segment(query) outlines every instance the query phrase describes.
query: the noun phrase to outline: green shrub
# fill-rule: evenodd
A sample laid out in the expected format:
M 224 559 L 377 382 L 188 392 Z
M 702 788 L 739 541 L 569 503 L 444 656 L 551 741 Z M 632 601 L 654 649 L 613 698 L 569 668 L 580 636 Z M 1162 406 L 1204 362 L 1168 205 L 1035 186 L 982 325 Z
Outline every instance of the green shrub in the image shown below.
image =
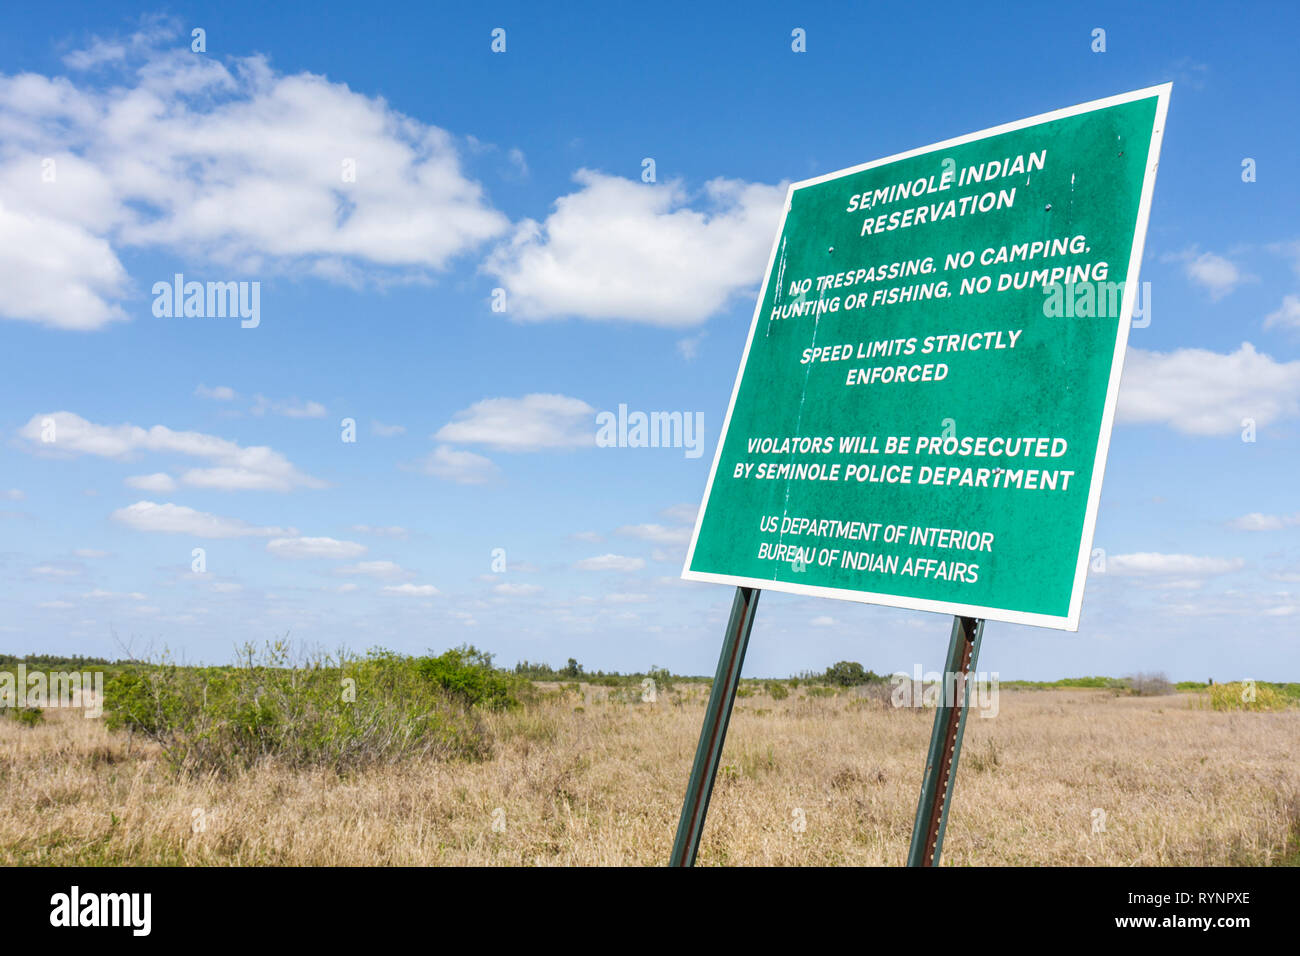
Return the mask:
M 272 643 L 260 654 L 247 647 L 239 666 L 188 668 L 165 662 L 116 675 L 105 685 L 105 717 L 109 730 L 128 729 L 158 743 L 169 762 L 178 770 L 227 774 L 271 760 L 295 768 L 324 767 L 340 773 L 417 756 L 480 759 L 491 753 L 489 733 L 463 700 L 432 682 L 412 659 L 377 650 L 365 658 L 336 661 L 317 659 L 289 667 L 287 645 Z
M 783 684 L 777 681 L 773 680 L 765 683 L 765 688 L 769 696 L 774 700 L 784 700 L 789 696 L 789 692 Z
M 1287 709 L 1291 704 L 1291 700 L 1273 686 L 1262 682 L 1253 686 L 1247 682 L 1218 683 L 1209 688 L 1208 699 L 1210 708 L 1217 711 L 1274 711 Z
M 519 702 L 516 693 L 523 681 L 492 667 L 492 655 L 478 650 L 469 644 L 447 651 L 438 657 L 417 659 L 416 665 L 419 673 L 432 683 L 458 697 L 467 705 L 484 707 L 493 710 L 503 710 L 518 706 Z
M 859 662 L 841 661 L 827 668 L 823 679 L 829 684 L 839 686 L 857 686 L 863 684 L 884 681 L 888 679 L 865 669 Z
M 654 680 L 657 690 L 661 692 L 669 692 L 673 690 L 675 686 L 672 679 L 673 675 L 667 668 L 659 668 L 652 665 L 649 669 L 646 676 Z
M 13 708 L 6 708 L 12 717 L 24 726 L 33 727 L 44 721 L 43 709 L 38 707 L 17 707 Z

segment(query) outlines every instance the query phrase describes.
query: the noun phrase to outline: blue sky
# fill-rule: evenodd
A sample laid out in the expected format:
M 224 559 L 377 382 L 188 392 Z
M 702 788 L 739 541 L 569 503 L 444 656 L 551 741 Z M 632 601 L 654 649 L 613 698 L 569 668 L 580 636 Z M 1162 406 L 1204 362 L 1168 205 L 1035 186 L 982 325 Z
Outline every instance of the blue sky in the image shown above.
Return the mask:
M 283 634 L 310 645 L 424 651 L 471 641 L 506 662 L 576 658 L 591 668 L 712 673 L 732 591 L 677 580 L 787 183 L 1059 107 L 1171 80 L 1174 86 L 1141 278 L 1150 283 L 1150 326 L 1133 330 L 1096 536 L 1107 570 L 1090 576 L 1078 634 L 990 623 L 980 668 L 1020 679 L 1160 669 L 1177 678 L 1300 679 L 1300 513 L 1295 482 L 1300 414 L 1300 207 L 1294 8 L 1064 3 L 1022 12 L 939 4 L 892 13 L 840 5 L 747 5 L 744 15 L 694 6 L 516 5 L 269 8 L 264 4 L 178 5 L 148 11 L 118 5 L 41 3 L 12 14 L 0 48 L 0 650 L 108 654 L 168 649 L 187 660 L 226 661 L 235 645 Z M 878 671 L 938 668 L 949 631 L 943 616 L 765 594 L 745 671 L 778 676 L 853 658 Z M 703 414 L 703 451 L 594 447 L 595 414 L 619 408 Z M 260 320 L 155 316 L 153 286 L 180 272 L 190 281 L 260 282 Z M 792 29 L 806 30 L 807 52 L 791 51 Z M 506 52 L 489 49 L 496 27 L 505 29 Z M 1105 29 L 1106 51 L 1092 52 L 1094 28 Z

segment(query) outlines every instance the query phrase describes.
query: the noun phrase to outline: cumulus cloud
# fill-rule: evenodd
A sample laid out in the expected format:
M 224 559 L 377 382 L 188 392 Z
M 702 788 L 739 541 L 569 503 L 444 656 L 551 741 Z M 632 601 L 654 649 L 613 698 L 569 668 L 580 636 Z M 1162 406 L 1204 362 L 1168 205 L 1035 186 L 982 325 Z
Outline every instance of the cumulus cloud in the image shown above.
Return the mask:
M 1300 525 L 1300 512 L 1288 515 L 1274 515 L 1255 512 L 1238 517 L 1229 522 L 1229 526 L 1238 530 L 1251 531 L 1270 531 Z
M 366 546 L 358 543 L 339 540 L 328 537 L 291 537 L 273 539 L 267 543 L 266 550 L 276 556 L 293 559 L 310 558 L 330 558 L 337 559 L 357 557 L 368 550 Z
M 1244 567 L 1244 561 L 1240 558 L 1227 558 L 1178 554 L 1142 552 L 1138 553 L 1115 555 L 1108 558 L 1106 564 L 1107 573 L 1119 575 L 1144 576 L 1168 576 L 1200 577 L 1225 574 Z
M 457 483 L 473 485 L 486 483 L 498 474 L 497 466 L 489 459 L 477 454 L 443 445 L 439 445 L 422 461 L 422 470 L 427 474 Z
M 297 398 L 285 401 L 273 401 L 258 393 L 255 397 L 255 404 L 250 410 L 253 415 L 261 417 L 269 412 L 289 418 L 323 418 L 327 412 L 326 406 L 316 401 L 299 401 Z
M 97 588 L 82 595 L 83 598 L 98 600 L 112 600 L 117 599 L 146 600 L 146 595 L 140 592 L 114 592 Z
M 123 480 L 129 487 L 152 492 L 170 492 L 176 488 L 176 483 L 172 477 L 166 473 L 160 472 L 146 475 L 130 476 Z
M 406 430 L 405 426 L 394 424 L 385 424 L 377 420 L 373 420 L 371 427 L 372 434 L 381 437 L 388 438 L 397 437 L 405 434 Z
M 297 534 L 292 528 L 256 526 L 240 519 L 219 516 L 176 504 L 141 501 L 127 507 L 115 510 L 110 516 L 113 520 L 139 531 L 185 534 L 202 538 L 269 537 Z
M 647 603 L 651 600 L 649 595 L 642 593 L 614 592 L 604 595 L 604 602 L 611 604 L 634 604 Z
M 504 596 L 527 596 L 534 595 L 543 591 L 541 586 L 533 584 L 504 582 L 494 586 L 492 589 L 494 593 Z
M 1300 329 L 1300 296 L 1287 293 L 1278 309 L 1266 316 L 1264 323 L 1265 328 L 1281 327 L 1295 329 Z
M 352 525 L 352 530 L 359 533 L 372 535 L 382 537 L 398 538 L 403 539 L 407 537 L 409 533 L 406 528 L 399 526 L 373 526 L 362 524 Z
M 580 560 L 575 565 L 576 569 L 588 571 L 615 571 L 628 572 L 640 570 L 645 567 L 645 560 L 641 558 L 625 556 L 610 553 Z
M 383 101 L 311 73 L 279 74 L 264 57 L 195 56 L 175 41 L 176 25 L 160 21 L 127 40 L 100 39 L 64 59 L 74 71 L 94 70 L 92 79 L 23 74 L 0 77 L 0 286 L 6 289 L 0 316 L 63 328 L 92 329 L 127 317 L 121 302 L 129 290 L 121 257 L 129 249 L 145 247 L 209 261 L 233 271 L 295 271 L 354 282 L 358 275 L 419 275 L 444 268 L 451 258 L 507 232 L 509 220 L 489 205 L 480 186 L 463 173 L 459 149 L 448 132 L 400 114 Z
M 1227 435 L 1241 432 L 1244 419 L 1252 419 L 1258 427 L 1300 414 L 1300 361 L 1280 362 L 1258 351 L 1248 342 L 1228 355 L 1193 347 L 1162 354 L 1133 348 L 1128 350 L 1117 412 L 1117 421 L 1136 424 L 1162 424 L 1191 435 Z
M 232 401 L 238 396 L 234 389 L 228 386 L 221 386 L 209 387 L 200 383 L 195 390 L 195 396 L 221 401 Z
M 573 176 L 580 189 L 556 201 L 554 210 L 542 223 L 529 219 L 518 225 L 511 238 L 494 249 L 483 267 L 508 289 L 509 316 L 524 321 L 573 316 L 596 320 L 624 320 L 677 328 L 697 325 L 724 307 L 735 294 L 758 287 L 787 192 L 786 185 L 772 186 L 717 178 L 705 184 L 702 196 L 692 196 L 680 182 L 650 185 L 582 168 Z
M 336 574 L 345 576 L 352 575 L 389 579 L 408 577 L 412 574 L 396 563 L 388 560 L 374 560 L 340 567 L 335 570 Z
M 668 527 L 658 524 L 649 523 L 634 525 L 624 526 L 617 529 L 618 533 L 662 545 L 677 545 L 689 543 L 693 529 L 689 527 Z
M 687 502 L 674 505 L 664 509 L 661 514 L 675 523 L 681 524 L 694 525 L 699 509 L 699 504 Z
M 436 587 L 428 584 L 418 585 L 408 583 L 400 585 L 385 586 L 380 589 L 383 593 L 402 596 L 434 596 L 440 593 Z
M 1253 281 L 1254 277 L 1244 274 L 1235 263 L 1223 256 L 1210 252 L 1199 252 L 1195 247 L 1178 253 L 1169 254 L 1163 257 L 1164 261 L 1183 261 L 1185 273 L 1191 281 L 1207 291 L 1212 299 L 1217 301 L 1228 294 L 1244 281 Z
M 84 454 L 126 461 L 141 452 L 169 453 L 207 459 L 212 467 L 190 469 L 181 475 L 182 483 L 194 487 L 224 490 L 262 490 L 287 491 L 297 487 L 324 488 L 324 483 L 299 471 L 283 455 L 266 446 L 243 447 L 234 442 L 204 433 L 174 431 L 161 424 L 146 428 L 129 424 L 101 425 L 90 422 L 70 411 L 34 415 L 17 433 L 29 443 L 30 450 L 46 454 L 74 456 Z M 53 441 L 44 440 L 52 434 Z
M 493 398 L 485 399 L 458 413 L 433 436 L 435 440 L 451 443 L 484 445 L 500 451 L 516 452 L 595 446 L 595 409 L 580 399 L 557 394 L 530 394 L 520 398 Z

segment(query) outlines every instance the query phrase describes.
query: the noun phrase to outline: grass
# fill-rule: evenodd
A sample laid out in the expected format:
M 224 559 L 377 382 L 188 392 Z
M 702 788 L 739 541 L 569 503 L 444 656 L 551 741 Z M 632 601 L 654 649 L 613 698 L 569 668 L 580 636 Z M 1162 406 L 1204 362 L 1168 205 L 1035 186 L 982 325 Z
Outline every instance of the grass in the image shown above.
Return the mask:
M 490 749 L 478 759 L 429 752 L 350 769 L 266 759 L 222 773 L 174 770 L 160 743 L 54 707 L 37 726 L 0 719 L 0 864 L 358 865 L 662 865 L 668 856 L 703 715 L 708 685 L 681 681 L 650 704 L 615 687 L 572 682 L 540 685 L 520 706 L 474 712 Z M 998 717 L 969 719 L 945 843 L 946 865 L 1271 865 L 1300 863 L 1300 708 L 1253 711 L 1192 706 L 1209 694 L 1144 697 L 1091 688 L 1020 692 L 1003 684 Z M 893 709 L 871 698 L 811 694 L 804 683 L 780 699 L 757 681 L 749 698 L 737 701 L 701 847 L 701 865 L 900 865 L 905 858 L 933 715 L 929 710 Z M 1105 811 L 1105 832 L 1092 833 L 1097 808 Z

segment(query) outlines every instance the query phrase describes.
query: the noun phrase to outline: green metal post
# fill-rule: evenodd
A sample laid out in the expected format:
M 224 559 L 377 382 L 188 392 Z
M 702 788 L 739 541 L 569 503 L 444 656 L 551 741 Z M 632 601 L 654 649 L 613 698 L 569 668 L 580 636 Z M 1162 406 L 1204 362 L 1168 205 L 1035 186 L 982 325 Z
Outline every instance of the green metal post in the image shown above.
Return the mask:
M 755 588 L 738 587 L 736 593 L 708 703 L 669 864 L 676 867 L 693 866 L 697 855 L 700 839 L 739 682 L 739 678 L 761 591 Z
M 908 866 L 938 866 L 954 784 L 969 701 L 970 689 L 966 676 L 975 670 L 984 624 L 983 620 L 955 617 L 943 675 L 942 698 L 936 711 L 907 862 Z M 950 684 L 954 690 L 950 698 L 948 690 Z

